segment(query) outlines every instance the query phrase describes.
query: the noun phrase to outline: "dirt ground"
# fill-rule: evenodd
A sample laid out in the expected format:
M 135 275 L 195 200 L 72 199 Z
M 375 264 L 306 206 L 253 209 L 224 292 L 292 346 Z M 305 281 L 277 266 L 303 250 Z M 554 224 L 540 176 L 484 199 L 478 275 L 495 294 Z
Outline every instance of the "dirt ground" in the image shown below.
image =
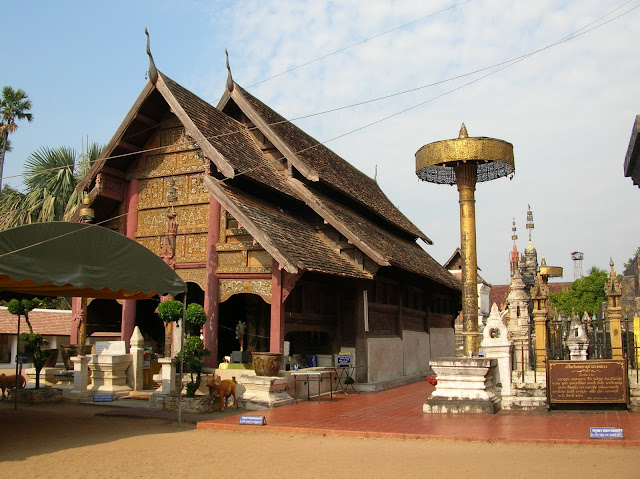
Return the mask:
M 171 420 L 95 416 L 107 406 L 61 404 L 32 406 L 19 404 L 16 411 L 12 403 L 0 403 L 0 467 L 2 477 L 48 478 L 52 477 L 149 478 L 189 477 L 194 478 L 270 478 L 295 477 L 300 478 L 401 477 L 475 478 L 528 477 L 640 477 L 640 448 L 608 446 L 587 446 L 532 444 L 515 444 L 429 440 L 372 439 L 265 432 L 251 426 L 244 432 L 228 432 L 196 429 L 194 424 L 184 423 L 179 430 L 176 422 Z

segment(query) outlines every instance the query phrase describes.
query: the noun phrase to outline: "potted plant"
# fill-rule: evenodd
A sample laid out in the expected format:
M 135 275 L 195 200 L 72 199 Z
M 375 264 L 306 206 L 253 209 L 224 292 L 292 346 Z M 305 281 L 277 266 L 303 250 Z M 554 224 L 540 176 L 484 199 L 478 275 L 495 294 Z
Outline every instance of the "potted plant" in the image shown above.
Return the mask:
M 160 303 L 156 310 L 156 312 L 160 318 L 165 322 L 165 344 L 164 349 L 165 357 L 171 357 L 171 351 L 173 324 L 181 319 L 183 311 L 183 306 L 182 302 L 175 300 L 168 300 Z
M 45 364 L 50 352 L 42 350 L 42 346 L 49 345 L 48 341 L 40 334 L 34 332 L 28 317 L 28 313 L 39 305 L 40 301 L 36 298 L 32 299 L 24 299 L 20 300 L 14 299 L 9 302 L 7 308 L 10 313 L 16 315 L 23 315 L 29 329 L 29 333 L 20 333 L 19 340 L 25 342 L 24 351 L 27 355 L 32 355 L 34 368 L 36 373 L 35 382 L 36 389 L 40 388 L 39 376 L 41 371 Z
M 203 340 L 199 336 L 200 331 L 206 320 L 206 314 L 203 307 L 196 303 L 190 303 L 186 310 L 185 320 L 190 333 L 195 332 L 199 335 L 189 335 L 186 339 L 183 351 L 177 355 L 188 367 L 191 380 L 186 386 L 187 392 L 187 397 L 193 397 L 200 386 L 201 380 L 201 374 L 203 366 L 203 358 L 208 357 L 211 353 L 208 349 L 204 348 Z

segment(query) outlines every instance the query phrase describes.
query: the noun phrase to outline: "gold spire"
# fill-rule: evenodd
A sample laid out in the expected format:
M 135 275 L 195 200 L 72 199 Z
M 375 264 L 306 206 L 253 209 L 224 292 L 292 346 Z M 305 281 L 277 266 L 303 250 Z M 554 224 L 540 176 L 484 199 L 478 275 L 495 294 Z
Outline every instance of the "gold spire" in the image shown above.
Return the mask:
M 468 133 L 465 125 L 464 122 L 463 122 L 460 129 L 458 138 L 468 138 Z

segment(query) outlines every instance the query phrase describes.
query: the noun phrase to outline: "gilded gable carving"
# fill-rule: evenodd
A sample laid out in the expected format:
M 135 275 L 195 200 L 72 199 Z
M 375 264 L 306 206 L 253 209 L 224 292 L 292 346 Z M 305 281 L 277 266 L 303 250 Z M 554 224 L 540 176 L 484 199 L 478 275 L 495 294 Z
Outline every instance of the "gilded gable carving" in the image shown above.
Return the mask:
M 144 156 L 135 162 L 128 171 L 128 178 L 154 178 L 168 176 L 185 174 L 204 171 L 203 156 L 200 149 L 191 150 L 172 153 L 157 153 Z
M 194 268 L 192 269 L 177 269 L 176 272 L 184 282 L 190 282 L 198 284 L 203 291 L 206 290 L 206 268 Z
M 272 258 L 254 239 L 230 213 L 226 211 L 222 211 L 220 222 L 220 233 L 216 247 L 218 254 L 218 266 L 216 271 L 222 273 L 271 273 Z
M 221 279 L 219 282 L 219 302 L 223 302 L 230 298 L 233 295 L 243 293 L 256 294 L 263 298 L 268 304 L 271 304 L 271 280 L 231 280 Z
M 183 256 L 177 256 L 177 262 L 202 262 L 206 261 L 207 234 L 192 234 L 190 235 L 179 235 L 178 238 L 184 238 L 184 251 Z
M 151 251 L 156 254 L 160 254 L 162 247 L 161 237 L 146 237 L 144 238 L 137 238 L 137 242 Z
M 209 199 L 209 194 L 201 179 L 201 174 L 184 175 L 156 178 L 140 179 L 138 210 L 153 208 L 163 208 L 168 206 L 167 199 L 167 194 L 172 182 L 177 191 L 177 200 L 174 204 L 175 206 L 190 205 L 198 203 L 208 203 Z
M 192 233 L 206 233 L 208 226 L 208 204 L 195 205 L 176 207 L 175 211 L 177 215 L 178 230 L 178 234 L 181 235 Z M 139 237 L 164 235 L 166 231 L 167 225 L 166 208 L 159 208 L 148 210 L 142 210 L 138 212 L 138 228 L 136 236 Z

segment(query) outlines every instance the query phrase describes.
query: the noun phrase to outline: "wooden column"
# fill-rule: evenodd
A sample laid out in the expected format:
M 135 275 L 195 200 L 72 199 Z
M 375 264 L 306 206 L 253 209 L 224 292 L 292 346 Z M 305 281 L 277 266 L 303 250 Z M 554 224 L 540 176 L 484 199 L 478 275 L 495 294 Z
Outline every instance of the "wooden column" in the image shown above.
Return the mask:
M 80 323 L 83 318 L 82 298 L 78 297 L 71 297 L 72 309 L 72 318 L 70 332 L 70 340 L 69 344 L 78 344 L 78 340 Z
M 137 210 L 139 194 L 139 180 L 135 179 L 130 179 L 128 186 L 126 205 L 127 213 L 125 227 L 125 233 L 127 237 L 135 241 L 137 228 L 138 216 Z M 128 350 L 131 336 L 135 327 L 136 309 L 136 300 L 124 300 L 122 311 L 121 334 L 121 340 L 125 341 L 126 347 Z
M 280 353 L 284 353 L 284 316 L 283 277 L 283 272 L 275 259 L 273 259 L 272 264 L 271 306 L 270 337 L 270 352 Z
M 366 287 L 364 281 L 356 281 L 355 292 L 355 312 L 354 317 L 356 324 L 356 337 L 355 341 L 356 353 L 356 381 L 360 383 L 368 383 L 368 338 L 369 334 L 368 327 L 368 297 Z
M 207 241 L 206 264 L 206 288 L 204 302 L 204 307 L 207 317 L 206 321 L 203 327 L 203 337 L 204 347 L 211 351 L 211 355 L 203 360 L 205 367 L 217 367 L 218 363 L 217 357 L 218 351 L 218 325 L 219 303 L 219 281 L 216 272 L 218 261 L 216 245 L 219 240 L 220 230 L 221 206 L 215 198 L 210 195 L 209 200 L 209 211 Z

